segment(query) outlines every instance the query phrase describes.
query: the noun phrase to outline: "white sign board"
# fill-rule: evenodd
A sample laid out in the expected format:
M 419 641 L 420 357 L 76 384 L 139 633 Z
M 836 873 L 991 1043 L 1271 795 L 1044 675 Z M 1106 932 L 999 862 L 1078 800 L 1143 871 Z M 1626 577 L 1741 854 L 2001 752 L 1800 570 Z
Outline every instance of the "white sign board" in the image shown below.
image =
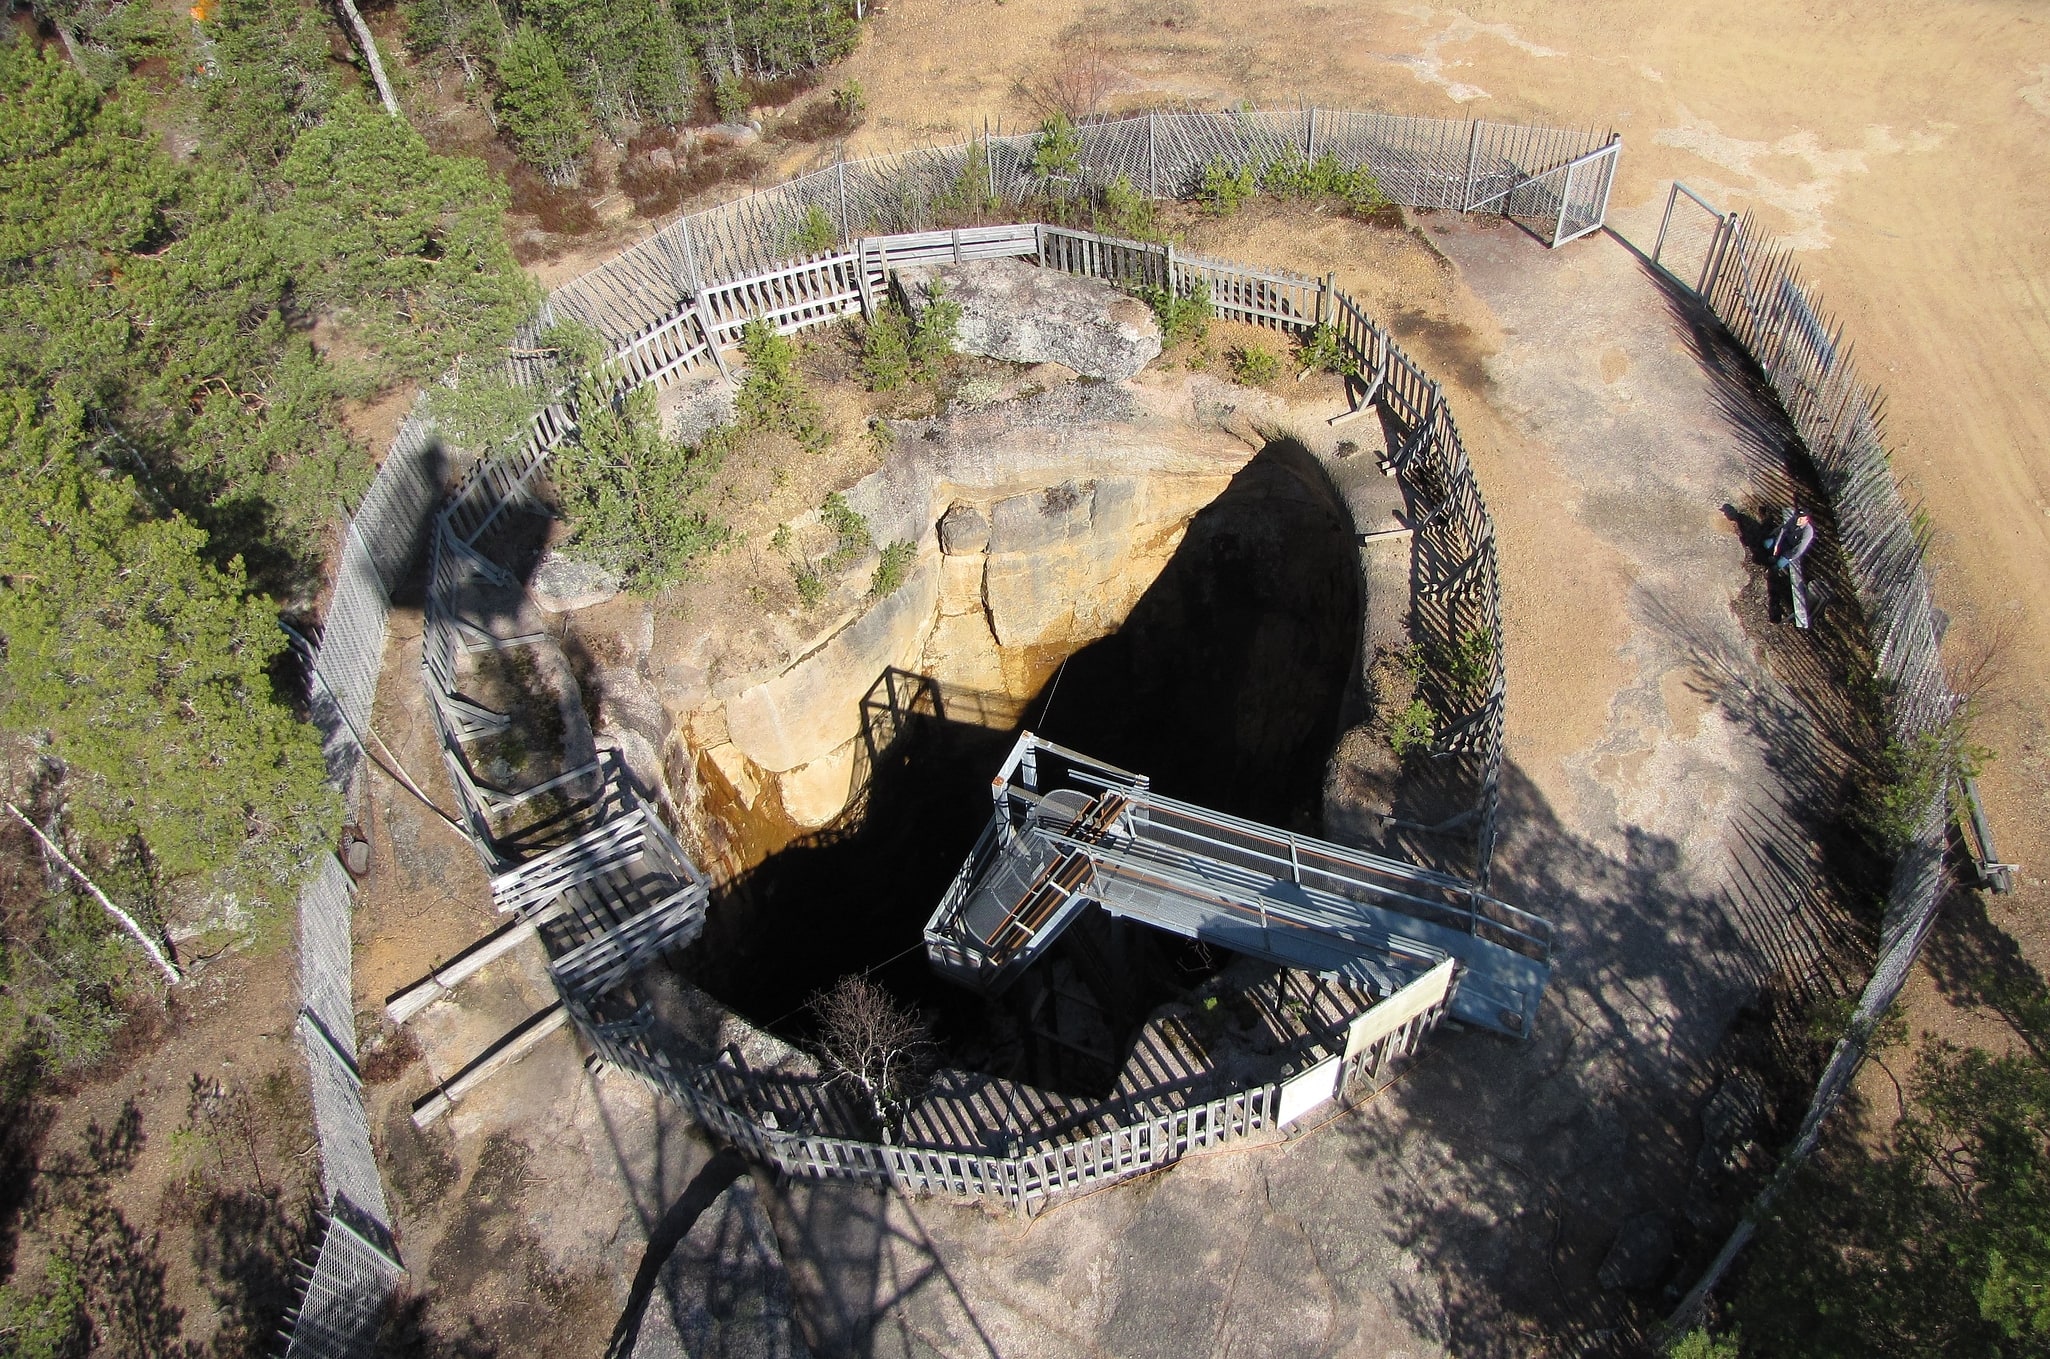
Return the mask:
M 1421 977 L 1371 1008 L 1354 1020 L 1348 1038 L 1345 1055 L 1349 1061 L 1385 1036 L 1446 999 L 1453 979 L 1454 961 L 1448 957 Z
M 1287 1125 L 1324 1104 L 1334 1097 L 1342 1065 L 1342 1059 L 1333 1055 L 1282 1085 L 1278 1099 L 1277 1125 Z

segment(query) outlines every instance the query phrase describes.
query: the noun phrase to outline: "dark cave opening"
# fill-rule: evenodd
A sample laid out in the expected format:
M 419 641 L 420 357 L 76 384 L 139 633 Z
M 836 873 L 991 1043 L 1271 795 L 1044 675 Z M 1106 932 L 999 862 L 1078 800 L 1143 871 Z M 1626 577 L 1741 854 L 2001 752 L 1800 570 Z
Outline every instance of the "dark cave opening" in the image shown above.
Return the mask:
M 931 1023 L 944 1063 L 1089 1095 L 1107 1088 L 1146 1015 L 1215 974 L 1229 955 L 1091 911 L 1006 993 L 990 1000 L 948 983 L 927 969 L 922 928 L 990 816 L 989 783 L 1018 734 L 950 719 L 948 696 L 931 685 L 928 697 L 869 763 L 864 792 L 836 824 L 791 842 L 716 889 L 704 934 L 683 965 L 693 982 L 755 1024 L 799 1044 L 814 1036 L 807 1001 L 846 974 L 865 972 Z M 1361 609 L 1358 554 L 1349 517 L 1313 456 L 1292 440 L 1266 446 L 1194 517 L 1172 559 L 1115 633 L 1078 649 L 1025 709 L 1027 726 L 1049 739 L 1150 777 L 1160 792 L 1281 827 L 1317 831 L 1324 773 L 1356 675 Z M 1094 1036 L 1081 1045 L 1055 1036 L 1080 1031 Z M 1060 1006 L 1081 1007 L 1054 1023 L 1048 1017 Z

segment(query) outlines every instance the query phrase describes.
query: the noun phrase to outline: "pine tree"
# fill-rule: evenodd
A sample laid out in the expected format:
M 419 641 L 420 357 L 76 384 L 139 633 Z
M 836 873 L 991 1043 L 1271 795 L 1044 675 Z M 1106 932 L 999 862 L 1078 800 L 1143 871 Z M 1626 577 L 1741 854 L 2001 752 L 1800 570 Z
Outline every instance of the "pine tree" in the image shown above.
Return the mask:
M 109 877 L 160 909 L 211 891 L 280 906 L 291 901 L 310 863 L 338 830 L 340 804 L 327 784 L 318 737 L 274 695 L 267 668 L 284 644 L 272 601 L 250 590 L 239 561 L 208 565 L 205 534 L 181 517 L 151 517 L 131 480 L 102 476 L 82 447 L 83 412 L 68 400 L 41 414 L 32 393 L 0 392 L 0 588 L 0 728 L 33 741 L 61 767 L 69 821 L 91 857 L 108 866 Z
M 524 22 L 513 32 L 499 56 L 496 107 L 501 124 L 518 154 L 552 183 L 563 187 L 578 182 L 581 159 L 590 144 L 590 128 L 553 48 L 541 31 Z
M 345 319 L 391 374 L 421 379 L 439 374 L 459 356 L 501 347 L 535 302 L 531 287 L 513 259 L 501 225 L 508 194 L 480 160 L 435 155 L 412 127 L 353 98 L 340 101 L 324 123 L 302 135 L 279 171 L 283 200 L 275 222 L 300 298 Z

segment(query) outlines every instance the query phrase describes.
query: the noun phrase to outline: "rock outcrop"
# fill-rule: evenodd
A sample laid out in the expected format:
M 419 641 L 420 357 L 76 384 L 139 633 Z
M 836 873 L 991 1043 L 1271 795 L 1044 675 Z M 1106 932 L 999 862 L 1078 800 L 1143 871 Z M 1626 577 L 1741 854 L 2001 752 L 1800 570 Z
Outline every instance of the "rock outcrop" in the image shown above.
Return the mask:
M 1148 306 L 1101 281 L 1077 278 L 1008 258 L 951 264 L 908 266 L 894 272 L 915 318 L 930 305 L 929 286 L 937 281 L 961 310 L 956 346 L 964 353 L 1019 363 L 1054 362 L 1087 377 L 1118 381 L 1132 377 L 1161 352 L 1161 330 Z
M 607 602 L 619 594 L 622 583 L 617 575 L 597 565 L 579 561 L 551 552 L 544 556 L 536 567 L 528 586 L 536 604 L 549 612 L 565 612 L 588 608 Z

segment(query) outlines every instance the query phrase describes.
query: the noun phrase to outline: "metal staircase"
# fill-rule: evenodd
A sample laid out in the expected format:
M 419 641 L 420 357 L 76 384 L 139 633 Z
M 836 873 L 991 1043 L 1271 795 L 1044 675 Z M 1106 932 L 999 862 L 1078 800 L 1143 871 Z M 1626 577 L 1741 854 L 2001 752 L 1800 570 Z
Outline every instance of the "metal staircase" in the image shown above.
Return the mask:
M 1007 988 L 1089 906 L 1178 935 L 1390 994 L 1449 957 L 1460 964 L 1451 1011 L 1465 1022 L 1516 1036 L 1529 1034 L 1550 972 L 1552 926 L 1449 875 L 1261 825 L 1155 794 L 1145 779 L 1026 733 L 993 781 L 993 819 L 925 927 L 928 959 L 941 975 L 988 994 Z

